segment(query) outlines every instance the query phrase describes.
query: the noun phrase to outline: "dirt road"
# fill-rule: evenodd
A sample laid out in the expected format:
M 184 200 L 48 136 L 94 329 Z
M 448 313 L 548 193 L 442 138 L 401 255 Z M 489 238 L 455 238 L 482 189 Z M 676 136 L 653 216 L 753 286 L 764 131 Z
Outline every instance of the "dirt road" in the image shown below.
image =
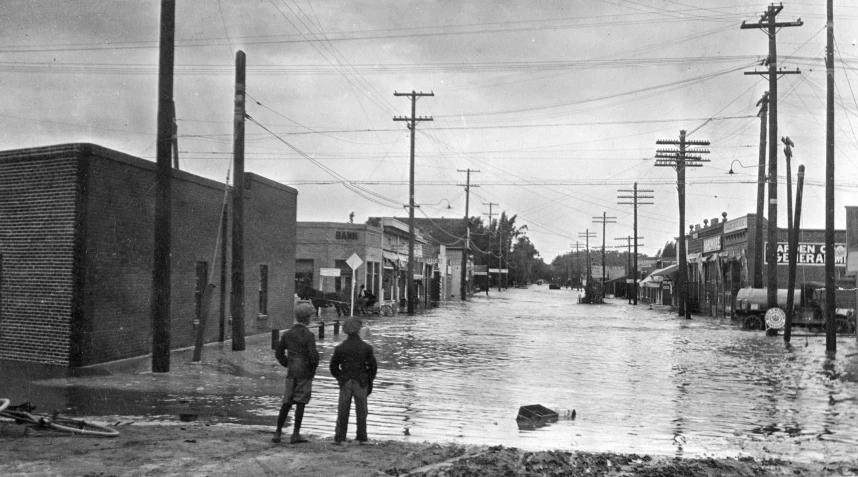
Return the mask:
M 771 476 L 791 475 L 824 476 L 858 475 L 858 462 L 799 464 L 779 460 L 757 461 L 750 459 L 680 459 L 632 455 L 582 453 L 559 451 L 527 452 L 512 448 L 383 441 L 362 445 L 353 441 L 341 446 L 334 445 L 330 437 L 311 437 L 308 444 L 274 444 L 270 441 L 271 430 L 266 428 L 228 425 L 208 425 L 202 422 L 174 423 L 121 422 L 116 427 L 121 433 L 119 437 L 110 439 L 70 436 L 50 431 L 27 430 L 6 420 L 0 424 L 0 475 L 139 476 L 246 476 L 291 475 L 314 476 L 540 476 L 548 475 L 681 477 L 690 476 Z

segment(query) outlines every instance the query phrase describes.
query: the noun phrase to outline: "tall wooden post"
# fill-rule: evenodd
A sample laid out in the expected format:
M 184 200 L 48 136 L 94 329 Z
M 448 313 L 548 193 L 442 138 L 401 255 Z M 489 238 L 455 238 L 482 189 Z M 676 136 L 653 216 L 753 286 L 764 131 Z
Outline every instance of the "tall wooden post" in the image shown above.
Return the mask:
M 798 239 L 799 235 L 802 201 L 802 196 L 804 177 L 804 165 L 800 165 L 798 171 L 798 179 L 796 195 L 795 218 L 793 222 L 793 227 L 789 236 L 788 261 L 789 270 L 788 277 L 786 321 L 784 331 L 784 341 L 789 344 L 791 337 L 791 329 L 794 315 L 793 311 L 794 297 L 794 289 L 796 278 Z
M 763 288 L 763 235 L 764 213 L 766 182 L 766 156 L 768 109 L 768 93 L 767 91 L 757 104 L 762 106 L 758 114 L 760 118 L 760 142 L 758 168 L 757 201 L 756 214 L 756 230 L 754 238 L 754 261 L 753 284 L 753 288 Z
M 835 146 L 834 123 L 835 119 L 834 104 L 834 55 L 833 0 L 827 0 L 827 49 L 826 53 L 827 73 L 827 110 L 826 133 L 826 181 L 825 200 L 826 204 L 825 221 L 825 238 L 826 256 L 825 267 L 826 289 L 825 313 L 826 321 L 826 351 L 832 353 L 836 351 L 835 289 L 834 211 L 835 203 L 834 187 L 835 169 Z
M 156 201 L 154 227 L 154 255 L 152 289 L 152 372 L 162 373 L 170 371 L 171 279 L 171 181 L 172 176 L 171 157 L 172 114 L 175 20 L 175 0 L 161 0 L 161 16 L 157 124 L 157 145 L 156 149 L 157 175 Z
M 245 325 L 244 314 L 245 296 L 244 291 L 243 203 L 245 186 L 244 167 L 245 73 L 246 60 L 244 51 L 239 50 L 236 55 L 235 93 L 234 106 L 234 178 L 232 240 L 232 290 L 230 307 L 232 320 L 232 351 L 241 351 L 245 349 Z

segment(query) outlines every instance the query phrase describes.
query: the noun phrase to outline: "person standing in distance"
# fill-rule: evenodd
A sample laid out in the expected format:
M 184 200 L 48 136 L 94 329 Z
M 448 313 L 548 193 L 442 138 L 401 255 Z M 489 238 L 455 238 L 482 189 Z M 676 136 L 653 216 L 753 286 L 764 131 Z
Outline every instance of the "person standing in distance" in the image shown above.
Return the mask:
M 356 439 L 362 444 L 368 441 L 366 420 L 368 415 L 367 398 L 371 394 L 375 377 L 377 373 L 377 364 L 372 346 L 362 340 L 359 335 L 362 323 L 359 319 L 349 318 L 344 322 L 343 330 L 348 336 L 344 341 L 335 347 L 330 364 L 330 371 L 332 375 L 338 382 L 340 389 L 339 393 L 338 410 L 334 440 L 336 444 L 340 444 L 346 440 L 346 436 L 352 399 L 354 399 L 357 424 L 357 434 Z
M 307 327 L 315 310 L 310 304 L 302 303 L 295 308 L 295 324 L 283 334 L 275 351 L 275 357 L 282 366 L 287 367 L 285 390 L 274 436 L 272 441 L 278 444 L 281 440 L 282 429 L 292 405 L 296 405 L 293 430 L 290 440 L 292 444 L 309 442 L 300 435 L 305 406 L 311 399 L 312 381 L 319 363 L 319 356 L 316 346 L 315 335 Z

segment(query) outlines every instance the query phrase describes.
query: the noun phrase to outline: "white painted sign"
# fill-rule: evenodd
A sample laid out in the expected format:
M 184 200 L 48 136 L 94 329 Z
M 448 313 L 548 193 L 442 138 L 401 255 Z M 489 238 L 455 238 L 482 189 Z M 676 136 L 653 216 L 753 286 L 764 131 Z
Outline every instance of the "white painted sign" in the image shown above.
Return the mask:
M 320 276 L 340 277 L 341 275 L 341 270 L 338 268 L 320 268 Z
M 703 249 L 704 253 L 716 251 L 720 251 L 721 247 L 721 237 L 719 234 L 718 236 L 708 237 L 703 240 Z
M 346 261 L 346 263 L 353 269 L 351 270 L 355 270 L 363 264 L 363 260 L 355 253 L 353 253 Z
M 725 222 L 723 226 L 723 233 L 725 234 L 742 230 L 747 229 L 748 225 L 748 216 L 742 217 Z
M 799 243 L 796 263 L 802 265 L 807 265 L 824 266 L 826 258 L 825 244 L 821 243 Z M 788 242 L 778 242 L 776 256 L 776 263 L 779 265 L 788 265 Z M 846 246 L 843 242 L 835 245 L 835 266 L 846 266 Z M 764 257 L 764 262 L 767 263 L 767 253 Z M 765 243 L 765 249 L 766 251 L 769 243 Z

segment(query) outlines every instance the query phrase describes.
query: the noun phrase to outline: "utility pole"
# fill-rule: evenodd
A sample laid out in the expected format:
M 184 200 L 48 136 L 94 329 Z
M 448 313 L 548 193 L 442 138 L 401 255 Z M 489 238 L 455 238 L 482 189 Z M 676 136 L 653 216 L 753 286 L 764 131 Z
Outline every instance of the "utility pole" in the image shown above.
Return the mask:
M 414 314 L 414 288 L 413 284 L 414 280 L 414 243 L 415 239 L 414 232 L 414 212 L 415 204 L 414 200 L 415 150 L 415 135 L 417 122 L 424 121 L 433 121 L 433 117 L 416 117 L 416 102 L 419 97 L 430 96 L 434 96 L 434 93 L 418 93 L 413 91 L 410 93 L 402 93 L 394 92 L 394 96 L 405 96 L 410 97 L 412 104 L 411 113 L 411 117 L 394 117 L 393 121 L 404 121 L 409 122 L 407 126 L 410 131 L 410 164 L 409 187 L 409 253 L 407 283 L 407 310 L 408 314 Z
M 152 286 L 152 373 L 170 372 L 171 283 L 171 181 L 172 175 L 170 158 L 171 108 L 173 93 L 173 84 L 175 29 L 175 0 L 162 0 L 160 20 L 159 71 L 156 150 L 157 172 L 157 182 L 154 227 L 154 248 Z
M 503 276 L 503 250 L 505 246 L 503 242 L 503 219 L 507 212 L 501 212 L 500 217 L 498 217 L 498 294 L 503 290 L 502 286 Z
M 481 172 L 478 170 L 473 170 L 469 168 L 465 170 L 458 170 L 458 172 L 466 172 L 467 174 L 466 184 L 464 184 L 466 195 L 466 205 L 464 221 L 465 225 L 465 246 L 462 255 L 461 284 L 460 288 L 461 298 L 464 302 L 466 300 L 467 292 L 467 288 L 466 284 L 467 280 L 467 266 L 470 249 L 470 232 L 469 209 L 469 193 L 471 187 L 480 187 L 477 185 L 470 185 L 470 176 L 471 172 Z
M 827 74 L 827 107 L 826 136 L 826 186 L 825 195 L 826 209 L 825 222 L 826 226 L 825 231 L 826 258 L 825 265 L 826 289 L 826 307 L 825 311 L 826 321 L 826 351 L 830 353 L 836 352 L 835 289 L 834 216 L 835 198 L 834 191 L 835 157 L 835 147 L 834 124 L 835 120 L 834 101 L 834 90 L 835 86 L 834 73 L 834 35 L 833 0 L 827 0 L 827 47 L 826 52 Z
M 580 280 L 580 267 L 579 248 L 580 242 L 576 241 L 574 245 L 575 247 L 575 261 L 576 265 L 575 270 Z M 571 248 L 572 244 L 570 244 Z
M 753 288 L 763 288 L 763 274 L 762 270 L 763 264 L 763 233 L 765 193 L 766 185 L 766 173 L 765 169 L 766 161 L 766 140 L 768 113 L 769 92 L 765 92 L 762 98 L 757 102 L 757 106 L 761 106 L 758 115 L 761 121 L 757 193 L 756 224 L 756 231 L 754 239 L 755 249 L 754 262 Z
M 606 216 L 606 212 L 603 212 L 603 217 L 593 217 L 593 223 L 601 223 L 603 226 L 603 232 L 602 255 L 602 275 L 601 282 L 602 292 L 604 296 L 604 288 L 606 276 L 606 268 L 605 245 L 605 225 L 608 223 L 616 224 L 616 217 L 610 217 Z
M 788 237 L 790 237 L 792 232 L 793 226 L 792 190 L 791 187 L 791 167 L 792 149 L 795 145 L 790 138 L 787 136 L 780 139 L 785 144 L 783 152 L 784 152 L 786 160 L 786 173 L 787 195 L 787 225 Z
M 175 106 L 175 101 L 171 101 L 171 143 L 173 158 L 173 167 L 178 170 L 180 169 L 179 161 L 178 138 L 178 126 L 176 113 Z
M 638 296 L 638 243 L 638 205 L 653 205 L 653 202 L 640 202 L 640 199 L 655 199 L 651 194 L 655 191 L 651 189 L 638 189 L 638 184 L 634 183 L 632 190 L 622 189 L 617 191 L 623 193 L 627 193 L 631 192 L 633 196 L 623 195 L 618 196 L 619 199 L 632 199 L 632 202 L 618 202 L 618 204 L 625 205 L 633 205 L 634 215 L 633 237 L 634 239 L 634 255 L 633 296 L 634 294 L 633 304 L 637 306 Z
M 788 267 L 789 265 L 786 311 L 786 318 L 784 330 L 784 342 L 789 344 L 791 337 L 791 331 L 793 320 L 794 289 L 796 277 L 797 254 L 800 225 L 804 177 L 804 165 L 800 165 L 798 172 L 798 179 L 796 195 L 796 208 L 794 224 L 794 228 L 789 236 L 788 255 Z
M 687 256 L 685 242 L 685 171 L 686 167 L 702 167 L 702 162 L 709 162 L 708 158 L 704 160 L 699 154 L 707 154 L 710 150 L 697 148 L 687 149 L 687 146 L 708 146 L 711 142 L 703 140 L 686 140 L 686 130 L 680 130 L 679 140 L 658 140 L 655 144 L 666 145 L 675 145 L 679 149 L 657 149 L 655 166 L 672 167 L 677 171 L 677 182 L 679 210 L 678 265 L 677 283 L 678 301 L 678 314 L 690 320 L 690 310 L 686 310 L 687 281 Z
M 628 275 L 632 275 L 632 242 L 633 240 L 636 248 L 638 244 L 637 239 L 641 239 L 645 238 L 636 236 L 631 236 L 615 238 L 615 240 L 626 240 L 628 249 L 628 268 L 629 272 Z M 631 305 L 633 301 L 632 295 L 634 295 L 634 304 L 637 304 L 637 254 L 636 250 L 634 259 L 635 267 L 634 274 L 632 278 L 632 283 L 634 284 L 633 293 L 632 288 L 628 287 L 628 300 Z
M 768 71 L 761 71 L 745 72 L 745 75 L 767 75 L 769 82 L 770 103 L 769 108 L 769 182 L 768 195 L 769 199 L 768 224 L 768 243 L 766 251 L 767 267 L 767 296 L 769 308 L 777 307 L 777 290 L 778 286 L 776 257 L 777 253 L 777 143 L 778 139 L 777 122 L 778 88 L 777 81 L 779 75 L 790 74 L 799 74 L 800 70 L 790 71 L 779 70 L 777 66 L 777 49 L 776 34 L 779 29 L 785 27 L 794 27 L 803 25 L 800 19 L 794 22 L 777 22 L 776 17 L 783 8 L 783 4 L 777 5 L 771 4 L 761 16 L 759 23 L 752 23 L 742 22 L 740 29 L 759 29 L 768 35 L 769 43 L 769 53 L 767 59 L 763 61 L 762 66 L 768 66 Z
M 484 215 L 488 215 L 489 219 L 488 229 L 489 233 L 489 237 L 488 256 L 486 262 L 486 296 L 489 297 L 490 279 L 491 275 L 490 271 L 491 263 L 490 259 L 492 254 L 493 254 L 491 246 L 492 239 L 491 238 L 491 230 L 492 216 L 497 214 L 492 213 L 492 206 L 500 204 L 488 202 L 490 203 L 482 203 L 489 206 L 489 213 Z
M 578 233 L 578 238 L 585 238 L 585 247 L 587 254 L 586 282 L 588 287 L 591 285 L 591 266 L 590 257 L 589 242 L 589 238 L 595 238 L 597 234 L 589 232 L 589 229 L 586 229 L 585 233 Z
M 243 240 L 244 210 L 243 203 L 245 186 L 244 167 L 245 105 L 245 77 L 246 57 L 244 51 L 238 50 L 236 56 L 234 114 L 234 157 L 232 247 L 232 278 L 231 283 L 232 291 L 230 304 L 232 321 L 232 351 L 241 351 L 245 349 L 245 323 L 244 308 L 245 303 L 244 284 L 244 251 Z

